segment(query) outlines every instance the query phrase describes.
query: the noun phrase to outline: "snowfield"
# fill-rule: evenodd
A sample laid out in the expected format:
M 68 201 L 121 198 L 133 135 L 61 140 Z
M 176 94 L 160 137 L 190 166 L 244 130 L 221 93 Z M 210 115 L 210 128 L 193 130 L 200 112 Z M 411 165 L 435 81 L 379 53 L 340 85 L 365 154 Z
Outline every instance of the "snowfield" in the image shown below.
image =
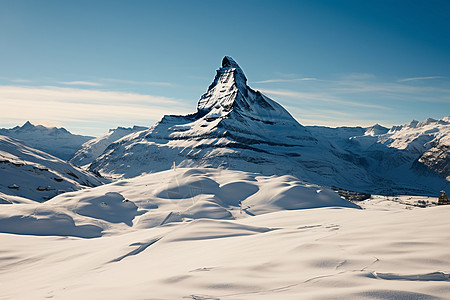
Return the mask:
M 119 181 L 91 189 L 62 194 L 44 203 L 34 203 L 2 205 L 0 212 L 0 283 L 0 299 L 304 299 L 445 299 L 450 293 L 450 264 L 449 255 L 450 241 L 449 206 L 419 208 L 397 202 L 391 206 L 384 204 L 386 197 L 374 197 L 364 209 L 339 197 L 330 190 L 302 182 L 291 176 L 266 176 L 240 171 L 205 169 L 176 169 Z

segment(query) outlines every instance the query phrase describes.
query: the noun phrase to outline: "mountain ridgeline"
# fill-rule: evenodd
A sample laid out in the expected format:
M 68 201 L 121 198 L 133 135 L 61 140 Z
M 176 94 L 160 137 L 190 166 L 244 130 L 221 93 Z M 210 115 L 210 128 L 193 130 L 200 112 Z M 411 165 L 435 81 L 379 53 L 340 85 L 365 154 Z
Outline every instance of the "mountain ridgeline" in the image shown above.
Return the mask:
M 238 64 L 231 57 L 225 56 L 212 83 L 200 99 L 195 113 L 183 116 L 167 115 L 151 128 L 131 134 L 110 145 L 89 167 L 90 171 L 99 172 L 107 176 L 128 178 L 147 173 L 162 171 L 174 167 L 208 167 L 242 170 L 269 175 L 291 174 L 305 181 L 359 191 L 389 194 L 395 193 L 418 194 L 435 194 L 437 190 L 447 187 L 449 174 L 448 137 L 450 129 L 449 119 L 435 120 L 430 119 L 422 123 L 389 129 L 378 125 L 368 128 L 339 128 L 305 127 L 298 123 L 282 106 L 261 93 L 250 88 L 247 84 L 247 78 Z
M 94 138 L 90 136 L 75 135 L 63 128 L 47 127 L 40 125 L 33 125 L 28 121 L 23 125 L 8 129 L 4 128 L 0 128 L 0 135 L 11 137 L 24 142 L 28 145 L 34 148 L 45 152 L 64 160 L 68 160 L 75 154 L 82 144 Z

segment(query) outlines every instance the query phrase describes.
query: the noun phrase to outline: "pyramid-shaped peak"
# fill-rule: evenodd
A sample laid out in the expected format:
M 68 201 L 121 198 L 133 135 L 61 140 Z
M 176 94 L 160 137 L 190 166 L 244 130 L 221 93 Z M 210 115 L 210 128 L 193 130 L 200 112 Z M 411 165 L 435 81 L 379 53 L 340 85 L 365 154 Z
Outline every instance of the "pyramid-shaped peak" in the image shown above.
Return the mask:
M 29 121 L 25 121 L 27 122 L 23 124 L 21 128 L 22 129 L 31 129 L 36 127 Z
M 225 56 L 222 61 L 222 67 L 225 68 L 229 67 L 234 68 L 240 68 L 238 64 L 229 56 Z
M 239 77 L 244 81 L 244 85 L 247 81 L 247 79 L 243 71 L 234 59 L 229 56 L 224 56 L 224 58 L 222 60 L 222 66 L 220 70 L 219 71 L 225 72 L 230 69 L 234 69 L 236 73 L 237 77 Z
M 221 126 L 227 123 L 235 122 L 233 126 L 240 127 L 242 132 L 245 128 L 253 126 L 262 126 L 266 132 L 270 131 L 268 126 L 278 124 L 272 128 L 288 127 L 292 130 L 304 133 L 304 129 L 282 106 L 261 93 L 250 88 L 247 84 L 247 79 L 238 64 L 229 56 L 225 56 L 222 60 L 222 66 L 218 70 L 213 82 L 209 87 L 206 93 L 202 95 L 197 106 L 197 115 L 205 120 L 209 123 L 218 120 L 228 119 L 228 121 L 221 122 Z M 309 135 L 309 133 L 304 134 Z

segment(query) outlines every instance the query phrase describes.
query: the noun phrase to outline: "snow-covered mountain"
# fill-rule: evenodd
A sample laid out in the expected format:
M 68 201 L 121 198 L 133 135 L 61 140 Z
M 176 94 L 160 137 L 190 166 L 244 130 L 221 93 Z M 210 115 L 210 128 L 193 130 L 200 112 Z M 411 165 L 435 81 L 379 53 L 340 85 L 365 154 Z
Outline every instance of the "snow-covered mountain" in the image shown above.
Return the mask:
M 109 145 L 125 136 L 129 134 L 147 129 L 147 127 L 137 126 L 130 127 L 132 128 L 118 127 L 115 129 L 110 129 L 109 132 L 97 138 L 92 139 L 84 143 L 81 147 L 70 160 L 70 164 L 71 163 L 78 166 L 83 166 L 88 165 L 93 162 L 96 158 L 102 154 Z
M 13 128 L 7 129 L 4 128 L 0 129 L 0 135 L 8 136 L 22 141 L 34 148 L 38 149 L 64 160 L 69 160 L 80 148 L 82 144 L 93 138 L 89 136 L 75 135 L 63 128 L 47 127 L 40 125 L 33 125 L 28 121 L 22 126 L 17 126 Z
M 96 160 L 90 165 L 90 170 L 115 176 L 132 177 L 145 173 L 166 170 L 174 164 L 181 167 L 199 166 L 206 167 L 219 167 L 256 172 L 268 175 L 275 174 L 293 174 L 300 178 L 318 183 L 332 182 L 336 185 L 349 186 L 355 178 L 369 185 L 370 179 L 363 169 L 334 163 L 340 159 L 329 151 L 330 145 L 324 140 L 322 146 L 307 128 L 301 125 L 280 105 L 259 92 L 252 89 L 246 84 L 247 80 L 242 70 L 232 58 L 225 56 L 212 84 L 199 100 L 196 113 L 184 116 L 166 116 L 152 128 L 128 136 L 113 144 Z
M 111 145 L 89 167 L 91 171 L 97 171 L 115 177 L 132 177 L 145 173 L 167 170 L 174 165 L 182 167 L 218 167 L 262 173 L 266 175 L 277 174 L 291 174 L 303 180 L 322 185 L 369 192 L 388 193 L 395 192 L 433 195 L 449 183 L 441 177 L 429 177 L 412 165 L 424 152 L 432 148 L 430 143 L 435 135 L 444 136 L 449 134 L 446 120 L 432 121 L 390 129 L 377 125 L 367 128 L 341 128 L 303 127 L 280 105 L 247 85 L 247 79 L 238 64 L 231 57 L 224 57 L 222 64 L 208 90 L 199 100 L 196 113 L 184 116 L 166 116 L 152 128 L 130 135 Z M 435 150 L 443 152 L 442 145 Z M 446 166 L 437 166 L 445 172 Z
M 28 146 L 15 139 L 0 135 L 0 203 L 28 202 L 25 198 L 40 202 L 45 201 L 57 195 L 65 192 L 79 190 L 87 187 L 91 187 L 103 184 L 98 178 L 84 171 L 78 169 L 66 162 L 58 158 L 44 152 Z

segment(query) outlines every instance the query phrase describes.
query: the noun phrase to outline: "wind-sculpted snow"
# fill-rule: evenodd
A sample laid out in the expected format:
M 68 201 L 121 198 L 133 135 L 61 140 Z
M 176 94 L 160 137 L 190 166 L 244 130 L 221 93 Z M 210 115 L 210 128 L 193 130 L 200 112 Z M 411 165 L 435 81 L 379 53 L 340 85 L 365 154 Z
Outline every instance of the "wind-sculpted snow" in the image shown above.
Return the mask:
M 40 202 L 45 201 L 57 195 L 65 192 L 78 190 L 89 187 L 101 185 L 103 182 L 93 175 L 79 169 L 47 153 L 32 148 L 23 144 L 19 141 L 9 137 L 0 136 L 0 204 L 19 203 L 27 203 L 29 199 Z
M 147 219 L 159 220 L 156 224 L 167 223 L 189 219 L 207 218 L 212 219 L 232 219 L 286 209 L 291 210 L 333 206 L 358 208 L 358 206 L 344 199 L 340 198 L 338 194 L 328 189 L 302 182 L 291 176 L 263 176 L 259 174 L 229 170 L 201 169 L 178 169 L 150 174 L 127 180 L 123 180 L 96 188 L 75 193 L 64 194 L 54 198 L 47 204 L 58 204 L 84 215 L 80 209 L 86 201 L 90 203 L 95 200 L 96 206 L 105 199 L 115 197 L 119 200 L 129 200 L 120 205 L 131 206 L 125 210 L 139 216 L 134 219 L 133 224 L 139 227 L 146 226 Z M 125 213 L 122 207 L 122 215 Z
M 75 135 L 63 128 L 47 127 L 40 125 L 35 126 L 28 121 L 22 126 L 17 126 L 13 128 L 7 129 L 4 128 L 0 129 L 0 135 L 8 136 L 20 140 L 30 146 L 43 151 L 64 160 L 69 160 L 80 147 L 84 143 L 93 138 L 89 136 Z
M 227 170 L 203 169 L 176 169 L 115 182 L 94 188 L 60 195 L 40 205 L 19 204 L 9 205 L 7 213 L 0 218 L 0 224 L 8 224 L 8 228 L 0 226 L 0 232 L 27 234 L 36 234 L 45 235 L 43 231 L 54 226 L 56 230 L 48 230 L 47 235 L 91 236 L 86 232 L 86 227 L 95 229 L 91 235 L 99 235 L 99 230 L 109 232 L 156 227 L 196 219 L 232 220 L 282 210 L 307 209 L 321 207 L 340 207 L 359 208 L 358 206 L 342 198 L 335 192 L 318 186 L 304 183 L 291 176 L 263 176 L 259 174 Z M 44 210 L 47 217 L 43 217 Z
M 6 233 L 26 235 L 49 236 L 70 236 L 87 238 L 100 237 L 103 229 L 93 222 L 89 224 L 84 224 L 80 222 L 76 224 L 71 213 L 62 208 L 57 208 L 35 203 L 33 204 L 25 204 L 5 205 L 1 207 L 0 216 L 0 232 Z

